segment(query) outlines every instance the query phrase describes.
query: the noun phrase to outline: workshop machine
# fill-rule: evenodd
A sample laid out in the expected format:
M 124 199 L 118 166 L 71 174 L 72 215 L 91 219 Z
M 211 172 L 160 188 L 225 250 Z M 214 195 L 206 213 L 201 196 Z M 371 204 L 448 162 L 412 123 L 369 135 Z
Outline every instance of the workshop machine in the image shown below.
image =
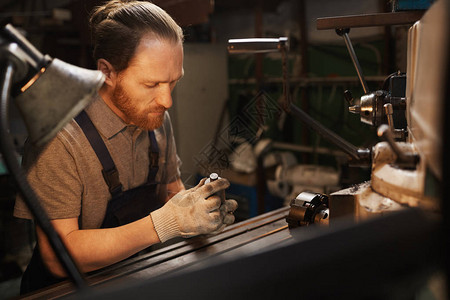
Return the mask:
M 406 75 L 399 72 L 388 77 L 385 82 L 385 89 L 369 92 L 358 63 L 350 46 L 349 50 L 366 94 L 354 101 L 350 93 L 346 93 L 346 97 L 350 104 L 349 112 L 361 115 L 361 122 L 378 128 L 377 135 L 385 141 L 376 144 L 371 150 L 371 182 L 331 194 L 330 209 L 335 208 L 336 216 L 349 213 L 358 219 L 371 215 L 411 207 L 418 207 L 427 211 L 440 211 L 441 200 L 438 188 L 443 179 L 442 175 L 443 123 L 444 93 L 449 80 L 446 76 L 449 53 L 449 26 L 445 26 L 446 2 L 440 1 L 408 30 L 407 69 Z M 343 36 L 349 48 L 348 32 L 339 28 L 338 33 Z M 441 19 L 443 23 L 436 21 Z
M 209 237 L 197 237 L 167 246 L 87 275 L 90 288 L 75 292 L 72 283 L 67 281 L 29 295 L 28 298 L 58 298 L 63 296 L 92 299 L 137 298 L 242 299 L 246 298 L 281 299 L 291 296 L 298 298 L 342 298 L 403 299 L 412 298 L 427 283 L 430 276 L 440 271 L 446 271 L 442 238 L 446 233 L 442 224 L 441 199 L 448 196 L 443 189 L 447 174 L 443 152 L 444 146 L 444 111 L 448 110 L 449 85 L 450 15 L 450 2 L 442 0 L 436 2 L 409 31 L 407 72 L 391 74 L 382 90 L 370 92 L 367 87 L 345 27 L 339 27 L 338 33 L 344 37 L 365 92 L 359 99 L 354 100 L 350 93 L 345 94 L 350 104 L 349 111 L 360 115 L 362 123 L 378 127 L 378 136 L 384 140 L 370 149 L 360 149 L 332 135 L 327 137 L 351 157 L 351 164 L 371 165 L 371 181 L 329 195 L 309 192 L 300 193 L 288 206 L 227 227 L 223 233 Z M 288 111 L 326 136 L 328 131 L 286 102 Z M 270 40 L 277 46 L 286 39 Z

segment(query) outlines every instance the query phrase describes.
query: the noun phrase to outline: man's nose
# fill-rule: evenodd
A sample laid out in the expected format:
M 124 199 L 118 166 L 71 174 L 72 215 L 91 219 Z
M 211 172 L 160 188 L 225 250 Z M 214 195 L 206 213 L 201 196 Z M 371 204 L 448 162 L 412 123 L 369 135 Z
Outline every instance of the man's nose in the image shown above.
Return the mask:
M 170 86 L 167 84 L 168 85 L 161 86 L 160 92 L 157 99 L 158 104 L 166 108 L 167 109 L 169 109 L 172 105 L 173 104 L 172 99 Z

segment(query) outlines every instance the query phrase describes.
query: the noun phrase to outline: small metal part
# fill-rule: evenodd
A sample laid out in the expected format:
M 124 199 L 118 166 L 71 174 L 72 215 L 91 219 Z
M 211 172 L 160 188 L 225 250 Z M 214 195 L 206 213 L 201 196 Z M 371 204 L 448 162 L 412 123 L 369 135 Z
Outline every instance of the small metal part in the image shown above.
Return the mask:
M 361 121 L 363 123 L 378 127 L 382 124 L 388 123 L 392 130 L 396 139 L 404 140 L 406 136 L 406 100 L 405 96 L 406 82 L 406 75 L 395 73 L 386 79 L 382 90 L 378 90 L 364 95 L 353 101 L 353 105 L 349 107 L 349 112 L 360 115 Z M 344 95 L 348 102 L 350 96 L 344 91 Z
M 392 134 L 392 132 L 389 127 L 385 123 L 378 128 L 377 133 L 378 136 L 383 138 L 390 146 L 394 152 L 397 156 L 399 158 L 404 155 L 396 143 Z
M 387 103 L 385 104 L 384 105 L 385 113 L 386 115 L 389 127 L 390 128 L 393 133 L 395 129 L 394 125 L 393 116 L 393 108 L 391 103 Z
M 205 184 L 216 180 L 220 178 L 217 173 L 211 173 L 208 178 L 205 182 Z
M 385 123 L 385 117 L 386 115 L 384 105 L 389 102 L 390 99 L 387 91 L 379 90 L 372 93 L 361 96 L 360 100 L 353 106 L 349 107 L 349 112 L 357 114 L 360 114 L 361 122 L 367 124 L 374 126 L 378 126 Z
M 351 106 L 350 105 L 349 110 L 350 113 L 359 114 L 361 113 L 361 107 L 358 105 L 353 105 L 355 106 Z
M 393 117 L 394 111 L 393 106 L 391 103 L 387 103 L 385 104 L 384 105 L 385 113 L 386 115 L 389 127 L 393 135 L 394 139 L 399 140 L 405 140 L 406 136 L 406 131 L 402 129 L 396 129 L 394 126 L 394 121 Z
M 204 184 L 209 184 L 211 182 L 215 181 L 222 178 L 216 173 L 214 172 L 212 173 L 211 173 L 207 179 L 206 179 Z M 226 198 L 225 195 L 225 190 L 222 190 L 214 194 L 215 195 L 219 196 L 221 198 L 221 202 L 224 203 Z
M 289 213 L 286 219 L 290 229 L 302 226 L 308 226 L 311 224 L 328 224 L 329 215 L 328 200 L 328 196 L 319 193 L 301 192 L 296 198 L 291 201 Z
M 390 146 L 393 151 L 397 157 L 395 164 L 402 168 L 409 169 L 415 169 L 417 164 L 420 160 L 420 156 L 416 154 L 404 153 L 402 151 L 395 140 L 393 132 L 390 129 L 388 125 L 384 124 L 378 127 L 377 134 L 378 136 L 383 138 Z
M 354 105 L 354 100 L 352 94 L 350 90 L 345 90 L 344 93 L 344 97 L 351 107 L 352 106 Z

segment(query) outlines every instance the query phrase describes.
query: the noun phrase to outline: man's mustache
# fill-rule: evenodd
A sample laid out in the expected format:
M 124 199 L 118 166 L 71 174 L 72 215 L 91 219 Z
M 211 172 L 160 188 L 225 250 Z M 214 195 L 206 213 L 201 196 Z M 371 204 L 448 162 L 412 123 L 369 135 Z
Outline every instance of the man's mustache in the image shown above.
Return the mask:
M 156 109 L 150 109 L 146 112 L 149 113 L 164 113 L 167 109 L 163 107 Z

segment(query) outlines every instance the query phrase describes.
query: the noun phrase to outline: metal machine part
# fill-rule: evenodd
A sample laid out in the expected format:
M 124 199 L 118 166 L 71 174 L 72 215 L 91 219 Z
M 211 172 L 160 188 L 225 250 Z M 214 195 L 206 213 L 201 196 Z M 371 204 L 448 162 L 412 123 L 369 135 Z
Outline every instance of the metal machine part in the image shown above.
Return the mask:
M 406 98 L 402 97 L 394 97 L 387 91 L 379 90 L 365 95 L 364 95 L 358 100 L 356 101 L 355 105 L 349 107 L 349 112 L 356 114 L 360 114 L 362 123 L 368 124 L 373 126 L 377 126 L 388 123 L 388 114 L 387 114 L 384 106 L 387 104 L 392 104 L 392 110 L 391 117 L 395 111 L 401 111 L 405 112 L 406 108 Z M 394 125 L 393 118 L 392 116 L 392 125 Z
M 285 36 L 278 38 L 259 38 L 237 39 L 230 39 L 228 42 L 228 51 L 230 54 L 253 53 L 281 52 L 282 56 L 283 84 L 283 98 L 282 105 L 284 110 L 292 116 L 299 119 L 313 130 L 337 146 L 351 157 L 351 164 L 366 166 L 370 164 L 370 148 L 359 149 L 319 123 L 298 107 L 291 102 L 290 95 L 288 70 L 287 66 L 288 62 L 287 58 L 288 44 L 288 40 Z M 361 71 L 361 80 L 364 81 Z
M 377 132 L 378 136 L 384 138 L 390 146 L 392 150 L 397 156 L 395 163 L 398 167 L 406 169 L 415 169 L 417 165 L 420 160 L 420 156 L 416 153 L 411 153 L 403 152 L 395 141 L 394 138 L 394 134 L 391 128 L 387 125 L 384 124 L 379 127 Z
M 256 53 L 263 53 L 280 52 L 282 56 L 283 89 L 283 96 L 282 105 L 284 110 L 288 112 L 290 111 L 291 100 L 290 99 L 289 77 L 288 70 L 288 60 L 287 53 L 289 50 L 289 39 L 286 37 L 281 37 L 277 38 L 255 38 L 233 39 L 228 40 L 228 52 L 231 54 Z
M 302 226 L 307 226 L 311 224 L 324 224 L 328 225 L 329 214 L 328 203 L 328 197 L 322 194 L 306 192 L 301 192 L 296 198 L 291 201 L 289 213 L 286 219 L 290 229 Z
M 350 55 L 355 68 L 357 72 L 358 77 L 360 81 L 365 93 L 369 92 L 368 86 L 364 78 L 363 72 L 358 60 L 355 52 L 349 37 L 348 34 L 350 30 L 349 28 L 338 28 L 340 29 L 336 29 L 336 33 L 344 38 L 345 43 Z
M 215 236 L 188 239 L 119 263 L 89 274 L 88 279 L 91 288 L 85 293 L 75 293 L 74 288 L 67 280 L 27 296 L 32 299 L 74 298 L 79 299 L 146 299 L 150 297 L 166 299 L 188 298 L 193 299 L 246 299 L 251 298 L 274 299 L 298 297 L 298 283 L 302 282 L 302 296 L 308 298 L 319 298 L 334 299 L 338 294 L 350 299 L 372 298 L 388 299 L 395 295 L 412 298 L 428 279 L 432 271 L 443 264 L 444 252 L 438 250 L 442 237 L 438 221 L 418 210 L 410 209 L 391 213 L 382 218 L 372 218 L 356 225 L 343 222 L 324 228 L 311 226 L 289 230 L 284 219 L 289 208 L 285 207 L 228 227 L 221 233 Z M 352 285 L 343 285 L 342 282 L 352 282 Z
M 207 179 L 206 179 L 204 184 L 208 184 L 209 183 L 217 180 L 221 178 L 218 174 L 213 172 L 214 173 L 211 173 Z M 221 202 L 224 203 L 226 198 L 225 194 L 225 190 L 223 190 L 216 193 L 214 194 L 221 198 Z
M 369 89 L 348 34 L 350 30 L 349 28 L 337 28 L 336 33 L 343 38 L 362 86 L 365 94 L 355 103 L 350 91 L 344 91 L 344 97 L 350 103 L 349 112 L 361 115 L 361 122 L 374 126 L 378 126 L 389 122 L 398 138 L 404 140 L 406 137 L 406 132 L 403 127 L 406 127 L 406 118 L 405 114 L 406 108 L 406 100 L 405 96 L 406 82 L 406 75 L 399 73 L 389 76 L 386 81 L 389 85 L 388 91 L 384 90 L 378 90 L 369 94 Z M 395 115 L 401 130 L 394 130 L 394 110 L 401 111 Z M 385 104 L 392 104 L 391 111 L 386 111 Z
M 393 108 L 391 103 L 386 103 L 388 104 L 384 104 L 385 113 L 387 117 L 388 124 L 392 132 L 395 129 L 393 119 Z
M 346 218 L 347 220 L 357 223 L 374 216 L 383 216 L 394 211 L 405 209 L 406 207 L 374 191 L 371 186 L 371 182 L 364 182 L 360 184 L 354 185 L 352 187 L 337 191 L 329 195 L 329 208 L 333 216 L 330 220 L 330 227 L 331 227 L 342 218 Z
M 437 201 L 431 197 L 424 194 L 425 187 L 426 167 L 426 163 L 425 159 L 418 159 L 417 150 L 413 143 L 397 142 L 392 142 L 398 147 L 398 151 L 409 158 L 404 160 L 398 157 L 391 146 L 386 142 L 379 142 L 373 148 L 373 161 L 371 175 L 371 187 L 373 191 L 398 203 L 412 207 L 420 207 L 434 211 L 438 209 L 439 205 Z M 413 162 L 417 159 L 417 163 Z
M 134 269 L 141 280 L 136 281 L 130 264 L 128 275 L 129 280 L 112 280 L 99 287 L 93 287 L 93 293 L 86 295 L 79 293 L 70 297 L 78 299 L 148 299 L 149 297 L 165 299 L 282 299 L 299 298 L 299 285 L 302 299 L 335 299 L 338 294 L 339 298 L 354 299 L 411 299 L 418 294 L 437 268 L 442 268 L 445 256 L 439 247 L 443 235 L 437 224 L 416 210 L 410 209 L 393 213 L 382 218 L 374 218 L 358 225 L 338 224 L 333 228 L 304 227 L 289 231 L 292 236 L 280 239 L 287 230 L 268 235 L 246 245 L 238 244 L 227 253 L 213 253 L 219 248 L 225 251 L 227 240 L 214 244 L 209 243 L 202 249 L 197 250 L 197 254 L 211 252 L 211 257 L 186 267 L 186 262 L 172 272 L 156 277 L 153 272 L 161 271 L 163 265 L 173 266 L 184 262 L 180 259 L 169 260 L 153 265 L 146 269 Z M 103 277 L 108 281 L 108 273 Z M 266 230 L 271 226 L 267 223 Z M 167 257 L 172 253 L 166 252 Z
M 406 74 L 398 72 L 389 76 L 380 90 L 366 94 L 359 99 L 354 99 L 349 92 L 343 93 L 350 106 L 349 111 L 360 115 L 361 122 L 378 127 L 378 136 L 386 141 L 378 143 L 371 149 L 372 159 L 370 188 L 365 189 L 363 196 L 358 198 L 359 205 L 352 212 L 360 216 L 380 210 L 389 210 L 392 205 L 385 205 L 385 199 L 389 199 L 403 206 L 418 207 L 433 211 L 440 210 L 440 191 L 442 168 L 442 141 L 445 136 L 442 132 L 443 117 L 442 108 L 446 98 L 443 93 L 445 89 L 448 76 L 445 69 L 448 64 L 449 34 L 448 18 L 449 2 L 442 0 L 437 2 L 410 29 L 408 33 L 407 65 Z M 336 201 L 330 195 L 330 209 L 335 217 Z M 351 189 L 338 196 L 352 195 Z M 345 28 L 340 22 L 335 28 Z M 349 49 L 352 60 L 356 58 Z M 373 26 L 373 24 L 366 24 L 362 26 Z M 355 65 L 359 77 L 359 68 Z M 349 40 L 344 36 L 347 45 Z M 339 17 L 335 21 L 342 21 Z M 412 24 L 413 20 L 407 22 Z
M 288 47 L 288 37 L 282 37 L 278 38 L 255 38 L 233 39 L 228 40 L 228 50 L 230 54 L 253 53 L 263 53 L 278 52 L 284 47 Z
M 215 181 L 221 178 L 219 176 L 217 173 L 211 173 L 207 179 L 206 178 L 205 184 L 209 183 L 213 181 Z
M 309 127 L 316 132 L 338 147 L 351 157 L 350 165 L 356 165 L 365 166 L 370 165 L 371 159 L 371 150 L 367 148 L 358 148 L 347 141 L 338 135 L 321 124 L 295 105 L 291 103 L 290 106 L 290 114 L 299 119 Z

